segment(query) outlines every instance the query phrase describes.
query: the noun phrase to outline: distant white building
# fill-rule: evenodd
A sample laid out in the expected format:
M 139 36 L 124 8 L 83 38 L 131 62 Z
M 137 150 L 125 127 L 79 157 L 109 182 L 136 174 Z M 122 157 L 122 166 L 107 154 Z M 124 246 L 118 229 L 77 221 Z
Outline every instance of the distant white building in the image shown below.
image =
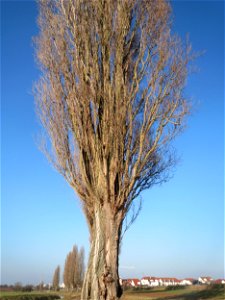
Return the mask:
M 210 284 L 213 280 L 211 277 L 207 276 L 205 277 L 200 277 L 198 278 L 198 282 L 201 284 Z
M 179 279 L 175 278 L 170 278 L 154 277 L 146 276 L 141 279 L 141 284 L 144 286 L 156 287 L 159 286 L 171 286 L 180 285 L 181 281 Z
M 187 279 L 180 280 L 180 285 L 184 286 L 188 286 L 193 285 L 194 279 L 192 278 L 185 278 Z
M 152 277 L 143 277 L 141 280 L 141 285 L 146 286 L 150 286 L 150 278 Z
M 175 286 L 180 285 L 180 281 L 181 282 L 179 279 L 175 278 L 160 278 L 161 285 L 164 286 Z
M 142 278 L 141 281 L 141 285 L 146 286 L 155 287 L 160 285 L 160 281 L 159 278 L 155 277 L 146 276 Z
M 150 281 L 150 285 L 151 287 L 155 287 L 160 286 L 160 279 L 156 277 L 151 277 Z
M 65 287 L 65 285 L 66 284 L 62 283 L 58 286 L 62 289 L 66 288 Z
M 120 284 L 124 286 L 131 287 L 144 286 L 148 287 L 152 287 L 165 286 L 165 287 L 170 286 L 190 286 L 194 284 L 194 282 L 197 282 L 197 279 L 189 278 L 181 279 L 166 277 L 162 277 L 144 276 L 140 280 L 136 278 L 126 279 L 120 279 Z M 198 280 L 199 284 L 205 284 L 218 283 L 225 284 L 225 279 L 219 279 L 215 281 L 210 277 L 208 276 L 204 276 L 206 277 L 199 277 Z

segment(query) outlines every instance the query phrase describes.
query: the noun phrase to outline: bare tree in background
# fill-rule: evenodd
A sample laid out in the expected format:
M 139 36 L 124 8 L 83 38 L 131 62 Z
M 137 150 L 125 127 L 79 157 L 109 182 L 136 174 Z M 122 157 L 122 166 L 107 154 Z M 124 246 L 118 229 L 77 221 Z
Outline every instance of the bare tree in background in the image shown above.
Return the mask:
M 174 156 L 169 147 L 171 140 L 183 129 L 189 106 L 183 92 L 187 73 L 187 66 L 190 56 L 190 47 L 182 45 L 180 39 L 171 32 L 171 8 L 167 0 L 54 0 L 41 0 L 39 4 L 39 24 L 40 32 L 37 38 L 37 56 L 42 72 L 41 77 L 36 87 L 36 97 L 39 117 L 47 133 L 47 140 L 52 145 L 46 144 L 46 154 L 56 168 L 65 178 L 80 197 L 89 228 L 91 243 L 90 255 L 82 291 L 81 299 L 104 300 L 118 299 L 122 292 L 119 284 L 118 267 L 118 252 L 121 239 L 122 226 L 135 198 L 144 190 L 167 179 L 168 170 L 174 163 Z
M 77 268 L 77 263 L 78 249 L 76 245 L 75 245 L 72 250 L 72 251 L 69 252 L 66 258 L 64 270 L 64 283 L 67 289 L 69 290 L 73 290 L 75 287 L 74 279 L 75 271 Z
M 68 254 L 65 261 L 64 272 L 63 276 L 65 285 L 68 290 L 72 290 L 80 288 L 82 286 L 84 275 L 84 250 L 83 246 L 78 252 L 78 247 L 75 245 L 72 250 Z
M 58 267 L 56 268 L 53 276 L 52 286 L 54 290 L 58 290 L 59 289 L 60 277 L 60 266 L 56 266 Z
M 69 277 L 70 271 L 71 261 L 71 257 L 70 253 L 69 253 L 66 258 L 64 268 L 63 279 L 65 286 L 67 289 L 68 291 L 71 287 L 70 280 L 70 275 Z
M 77 283 L 78 287 L 82 287 L 83 282 L 84 278 L 84 274 L 85 268 L 84 262 L 85 252 L 83 247 L 82 247 L 79 252 L 78 257 L 78 270 Z

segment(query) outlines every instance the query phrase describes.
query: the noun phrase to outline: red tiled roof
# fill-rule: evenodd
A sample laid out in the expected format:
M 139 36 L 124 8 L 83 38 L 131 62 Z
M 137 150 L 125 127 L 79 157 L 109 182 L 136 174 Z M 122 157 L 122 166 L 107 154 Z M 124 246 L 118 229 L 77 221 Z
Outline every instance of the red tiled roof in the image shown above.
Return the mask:
M 122 281 L 125 283 L 132 283 L 132 281 L 133 281 L 135 285 L 141 282 L 140 281 L 140 280 L 136 278 L 131 278 L 127 279 L 123 279 Z
M 132 280 L 136 286 L 139 282 L 140 284 L 140 280 L 135 278 L 136 279 L 132 279 Z
M 161 279 L 163 281 L 171 281 L 178 282 L 181 281 L 176 278 L 158 278 Z
M 223 280 L 224 282 L 225 280 L 223 279 L 218 279 L 214 281 L 214 283 L 219 284 L 221 284 Z
M 156 277 L 155 277 L 146 276 L 141 279 L 145 280 L 149 280 L 147 281 L 156 280 L 161 280 L 165 282 L 165 281 L 169 281 L 180 282 L 180 280 L 176 278 L 170 278 Z

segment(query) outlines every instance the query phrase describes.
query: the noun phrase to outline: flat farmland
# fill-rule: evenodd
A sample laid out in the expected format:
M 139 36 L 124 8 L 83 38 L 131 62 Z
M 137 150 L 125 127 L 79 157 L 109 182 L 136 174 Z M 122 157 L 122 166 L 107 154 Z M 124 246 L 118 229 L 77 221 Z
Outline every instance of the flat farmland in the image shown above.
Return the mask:
M 208 300 L 225 300 L 225 291 L 224 286 L 218 285 L 212 286 L 195 286 L 187 287 L 183 289 L 173 290 L 169 291 L 164 288 L 156 288 L 149 290 L 145 289 L 141 290 L 141 289 L 136 290 L 134 289 L 125 291 L 121 299 L 122 300 Z M 67 292 L 63 291 L 57 292 L 34 292 L 26 293 L 28 292 L 0 292 L 0 299 L 5 300 L 55 300 L 58 296 L 65 300 L 80 300 L 80 292 Z M 98 300 L 97 298 L 92 300 Z
M 192 287 L 187 287 L 184 289 L 177 290 L 167 291 L 164 289 L 153 289 L 149 291 L 139 291 L 135 292 L 135 290 L 125 292 L 122 298 L 122 300 L 199 300 L 204 299 L 221 300 L 225 300 L 225 291 L 224 287 L 220 286 L 207 286 L 209 287 L 201 286 L 190 286 Z

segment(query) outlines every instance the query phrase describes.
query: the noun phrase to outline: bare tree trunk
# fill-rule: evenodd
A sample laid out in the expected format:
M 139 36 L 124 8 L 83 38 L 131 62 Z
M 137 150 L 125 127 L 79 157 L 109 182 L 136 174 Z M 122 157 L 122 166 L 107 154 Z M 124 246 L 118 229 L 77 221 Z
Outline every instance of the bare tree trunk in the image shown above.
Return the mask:
M 104 207 L 97 207 L 95 210 L 94 222 L 91 234 L 92 239 L 91 243 L 91 247 L 88 265 L 84 280 L 81 297 L 82 300 L 114 300 L 119 299 L 122 294 L 122 290 L 119 283 L 118 266 L 119 245 L 121 229 L 121 216 L 114 217 L 110 210 L 109 206 L 104 205 Z

